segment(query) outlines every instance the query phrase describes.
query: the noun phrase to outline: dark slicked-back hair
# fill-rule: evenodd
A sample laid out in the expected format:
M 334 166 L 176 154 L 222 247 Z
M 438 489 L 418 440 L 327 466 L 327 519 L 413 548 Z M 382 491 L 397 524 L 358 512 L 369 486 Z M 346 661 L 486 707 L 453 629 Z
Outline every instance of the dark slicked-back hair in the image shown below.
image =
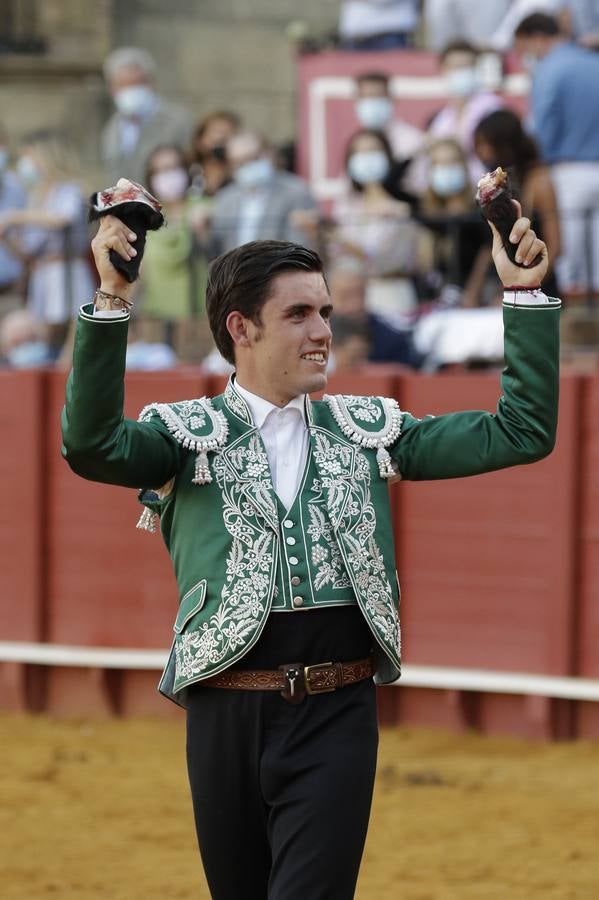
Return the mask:
M 549 37 L 556 37 L 560 32 L 559 24 L 555 17 L 545 13 L 537 12 L 529 15 L 524 18 L 515 29 L 515 37 L 532 37 L 538 35 L 543 35 Z
M 261 325 L 261 309 L 270 296 L 274 279 L 283 273 L 297 271 L 318 272 L 324 275 L 323 263 L 318 253 L 295 243 L 271 240 L 260 240 L 247 243 L 216 258 L 210 266 L 206 294 L 206 304 L 211 331 L 219 351 L 228 362 L 235 365 L 234 344 L 226 324 L 230 312 L 237 311 L 257 325 Z

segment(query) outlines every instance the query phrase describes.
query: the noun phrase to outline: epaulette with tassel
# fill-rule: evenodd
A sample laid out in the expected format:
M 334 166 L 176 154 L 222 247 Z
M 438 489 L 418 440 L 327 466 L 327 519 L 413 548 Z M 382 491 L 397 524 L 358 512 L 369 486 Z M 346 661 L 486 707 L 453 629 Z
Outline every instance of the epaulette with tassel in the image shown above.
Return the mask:
M 179 444 L 184 448 L 197 453 L 192 483 L 198 485 L 208 484 L 212 481 L 208 453 L 223 447 L 226 443 L 228 432 L 228 423 L 224 414 L 213 407 L 209 398 L 203 397 L 196 399 L 171 403 L 155 403 L 144 407 L 138 418 L 138 422 L 148 422 L 155 414 L 159 417 Z M 155 531 L 156 514 L 146 507 L 138 523 L 138 527 L 150 531 Z
M 328 405 L 337 424 L 345 436 L 353 442 L 365 448 L 377 450 L 376 456 L 381 477 L 385 479 L 400 478 L 400 474 L 394 466 L 391 457 L 386 448 L 395 443 L 400 436 L 402 421 L 402 413 L 396 400 L 391 398 L 347 395 L 326 395 L 322 398 Z

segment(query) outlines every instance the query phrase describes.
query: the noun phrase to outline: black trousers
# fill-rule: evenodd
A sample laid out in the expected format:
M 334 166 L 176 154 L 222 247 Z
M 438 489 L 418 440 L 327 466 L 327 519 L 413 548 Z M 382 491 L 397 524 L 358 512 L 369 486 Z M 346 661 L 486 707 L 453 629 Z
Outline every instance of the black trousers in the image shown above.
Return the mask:
M 301 704 L 291 705 L 276 692 L 256 692 L 196 687 L 190 690 L 187 723 L 187 761 L 196 826 L 202 860 L 213 900 L 352 900 L 367 831 L 375 773 L 378 738 L 374 684 L 367 680 L 332 693 L 307 696 Z M 371 638 L 359 612 L 351 606 L 296 614 L 272 614 L 264 636 L 237 668 L 275 668 L 278 664 L 300 661 L 306 663 L 356 659 L 369 654 Z M 342 654 L 329 655 L 333 642 Z

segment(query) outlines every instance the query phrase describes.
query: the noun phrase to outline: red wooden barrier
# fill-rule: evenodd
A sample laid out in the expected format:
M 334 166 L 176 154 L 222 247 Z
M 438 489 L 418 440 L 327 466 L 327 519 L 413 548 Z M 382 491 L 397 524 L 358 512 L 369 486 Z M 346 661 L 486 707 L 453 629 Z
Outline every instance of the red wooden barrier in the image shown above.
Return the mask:
M 581 464 L 579 478 L 581 526 L 580 557 L 579 613 L 578 644 L 580 666 L 577 674 L 588 677 L 599 678 L 599 377 L 589 377 L 583 380 L 583 405 L 581 417 Z M 578 732 L 583 737 L 599 738 L 599 704 L 581 703 L 578 709 Z
M 47 408 L 49 435 L 46 466 L 48 485 L 47 533 L 49 560 L 47 589 L 48 603 L 48 640 L 58 643 L 105 646 L 168 647 L 177 603 L 176 586 L 168 554 L 159 536 L 135 529 L 142 507 L 138 504 L 135 491 L 89 482 L 73 474 L 60 454 L 59 416 L 64 400 L 65 376 L 61 373 L 50 373 Z M 78 670 L 52 669 L 49 685 L 48 708 L 53 711 L 74 713 L 89 712 L 90 708 L 127 712 L 176 709 L 156 695 L 157 673 L 114 673 L 104 676 L 93 673 L 85 679 Z M 133 373 L 127 376 L 125 414 L 135 419 L 141 408 L 149 402 L 178 400 L 205 394 L 205 386 L 196 370 L 175 370 L 161 373 Z
M 552 456 L 539 463 L 468 479 L 400 484 L 396 536 L 400 576 L 403 590 L 402 614 L 405 662 L 566 675 L 571 672 L 574 640 L 573 593 L 573 537 L 576 532 L 576 480 L 578 405 L 578 380 L 571 377 L 562 380 L 558 444 Z M 433 720 L 460 728 L 477 722 L 484 731 L 503 731 L 549 735 L 555 730 L 567 730 L 567 724 L 556 724 L 554 705 L 521 698 L 481 695 L 478 706 L 442 692 L 399 690 L 400 720 L 421 724 Z M 408 376 L 401 377 L 401 406 L 419 416 L 463 409 L 494 409 L 498 395 L 497 376 Z
M 0 376 L 0 429 L 2 450 L 0 454 L 0 482 L 2 486 L 2 503 L 0 507 L 0 544 L 1 548 L 0 583 L 0 640 L 38 641 L 42 639 L 44 627 L 42 601 L 43 559 L 41 549 L 43 497 L 44 485 L 41 466 L 44 433 L 42 415 L 42 375 L 37 372 L 1 371 Z M 0 704 L 2 708 L 23 709 L 26 704 L 25 668 L 17 664 L 0 664 Z

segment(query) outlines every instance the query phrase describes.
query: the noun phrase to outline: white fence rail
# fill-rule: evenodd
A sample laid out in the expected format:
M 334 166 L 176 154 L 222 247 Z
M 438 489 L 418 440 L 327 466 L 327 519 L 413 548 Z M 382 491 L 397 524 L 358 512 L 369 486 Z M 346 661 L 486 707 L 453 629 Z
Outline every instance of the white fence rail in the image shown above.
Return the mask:
M 532 695 L 583 701 L 599 701 L 599 680 L 570 677 L 561 677 L 521 673 L 413 665 L 407 664 L 403 666 L 401 680 L 394 682 L 396 686 L 509 694 Z M 161 670 L 167 659 L 167 651 L 120 648 L 82 647 L 66 645 L 18 642 L 0 642 L 0 662 L 13 662 L 38 665 L 139 670 Z

